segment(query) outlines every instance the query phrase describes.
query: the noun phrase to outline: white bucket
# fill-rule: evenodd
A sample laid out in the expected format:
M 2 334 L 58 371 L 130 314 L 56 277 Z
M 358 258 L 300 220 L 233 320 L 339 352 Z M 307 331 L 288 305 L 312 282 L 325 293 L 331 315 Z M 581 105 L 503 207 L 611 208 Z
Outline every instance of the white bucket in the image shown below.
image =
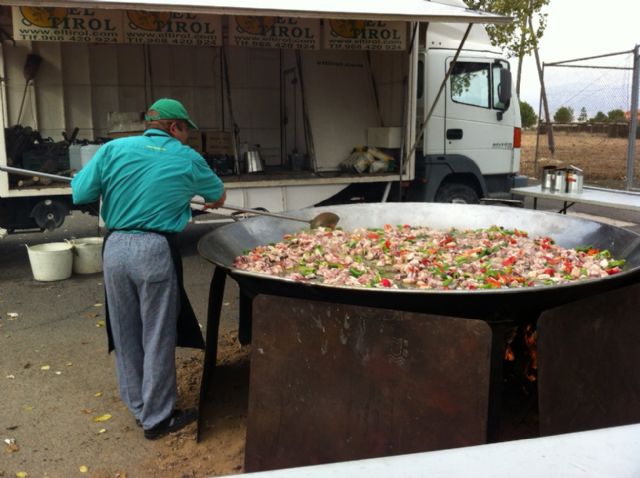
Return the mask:
M 71 240 L 74 247 L 73 254 L 73 272 L 77 274 L 90 274 L 102 271 L 102 253 L 103 237 L 88 237 Z
M 35 280 L 40 281 L 54 281 L 66 279 L 71 277 L 73 260 L 72 245 L 65 242 L 49 243 L 31 246 L 27 246 L 28 254 L 33 275 Z

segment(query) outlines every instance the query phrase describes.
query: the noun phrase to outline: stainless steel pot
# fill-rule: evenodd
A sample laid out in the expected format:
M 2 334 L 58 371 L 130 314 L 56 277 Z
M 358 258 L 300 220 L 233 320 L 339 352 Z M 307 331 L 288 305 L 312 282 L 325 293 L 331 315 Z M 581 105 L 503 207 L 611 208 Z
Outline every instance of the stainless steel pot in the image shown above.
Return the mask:
M 263 172 L 265 168 L 264 163 L 258 150 L 250 150 L 245 153 L 245 157 L 246 173 L 254 173 Z
M 567 193 L 572 193 L 577 194 L 582 193 L 583 189 L 584 176 L 582 171 L 576 168 L 567 170 L 567 175 L 566 179 L 567 187 Z
M 543 169 L 541 184 L 542 190 L 551 191 L 555 178 L 555 174 L 556 168 L 555 166 L 545 166 Z
M 554 171 L 551 187 L 551 192 L 562 193 L 566 192 L 566 180 L 567 174 L 566 170 L 558 169 Z

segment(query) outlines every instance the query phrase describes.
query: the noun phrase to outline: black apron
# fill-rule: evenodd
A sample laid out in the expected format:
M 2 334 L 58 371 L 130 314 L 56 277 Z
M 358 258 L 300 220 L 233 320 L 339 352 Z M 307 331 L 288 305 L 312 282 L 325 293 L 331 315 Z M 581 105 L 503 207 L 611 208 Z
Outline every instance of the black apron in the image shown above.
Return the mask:
M 180 311 L 177 321 L 177 342 L 175 346 L 201 349 L 205 349 L 205 344 L 200 327 L 188 297 L 184 288 L 183 279 L 183 272 L 182 261 L 178 246 L 177 234 L 173 233 L 166 233 L 154 231 L 142 231 L 145 232 L 151 232 L 162 235 L 166 238 L 170 248 L 171 255 L 176 272 L 179 290 Z M 109 317 L 107 294 L 105 286 L 105 319 L 108 338 L 108 352 L 113 351 L 115 347 L 113 339 Z M 104 248 L 111 233 L 116 231 L 108 231 L 104 239 L 102 252 L 104 253 Z

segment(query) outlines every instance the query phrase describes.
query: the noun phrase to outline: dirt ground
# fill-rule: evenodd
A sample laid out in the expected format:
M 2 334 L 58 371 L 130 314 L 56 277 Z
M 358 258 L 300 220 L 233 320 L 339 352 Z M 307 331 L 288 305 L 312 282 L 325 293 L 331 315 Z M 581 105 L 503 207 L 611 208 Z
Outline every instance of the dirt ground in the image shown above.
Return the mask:
M 537 136 L 535 131 L 525 131 L 522 138 L 521 165 L 521 173 L 534 178 L 541 178 L 542 167 L 549 165 L 555 165 L 559 167 L 575 166 L 583 170 L 584 174 L 585 184 L 621 189 L 626 188 L 628 142 L 628 138 L 620 138 L 610 137 L 603 133 L 594 134 L 588 133 L 576 133 L 558 132 L 554 134 L 555 151 L 552 155 L 548 148 L 548 139 L 546 135 Z M 634 168 L 634 187 L 640 187 L 640 141 L 636 141 Z
M 113 355 L 107 354 L 101 274 L 75 275 L 70 279 L 57 282 L 37 282 L 33 280 L 25 245 L 98 235 L 97 219 L 86 215 L 73 214 L 61 229 L 51 232 L 11 235 L 0 241 L 0 439 L 0 478 L 20 476 L 60 478 L 89 476 L 94 478 L 203 477 L 243 473 L 249 369 L 249 347 L 237 343 L 237 287 L 233 281 L 227 281 L 222 316 L 215 387 L 206 399 L 203 439 L 197 444 L 195 426 L 157 441 L 147 441 L 118 397 Z M 583 136 L 571 138 L 558 136 L 556 158 L 539 159 L 538 164 L 569 162 L 584 169 L 590 185 L 597 181 L 609 186 L 622 185 L 626 171 L 626 141 Z M 180 238 L 185 270 L 185 287 L 204 328 L 209 287 L 214 267 L 198 255 L 197 241 L 216 225 L 190 225 Z M 180 406 L 196 406 L 199 399 L 203 352 L 179 348 L 177 357 Z M 536 178 L 534 163 L 535 134 L 525 133 L 522 160 L 522 172 Z M 615 215 L 597 208 L 588 212 L 632 222 L 632 229 L 640 232 L 638 214 Z

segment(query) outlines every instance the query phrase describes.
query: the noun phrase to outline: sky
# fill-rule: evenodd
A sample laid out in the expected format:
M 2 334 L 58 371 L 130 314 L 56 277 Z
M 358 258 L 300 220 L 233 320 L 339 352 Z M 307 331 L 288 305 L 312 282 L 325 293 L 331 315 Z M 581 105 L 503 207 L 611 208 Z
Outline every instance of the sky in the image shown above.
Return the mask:
M 640 45 L 640 0 L 550 0 L 549 5 L 541 11 L 548 13 L 546 30 L 540 44 L 540 62 L 548 63 L 632 50 L 636 44 Z M 624 104 L 627 111 L 630 99 L 631 74 L 606 70 L 590 70 L 571 68 L 547 68 L 545 70 L 545 83 L 550 94 L 556 94 L 556 106 L 550 105 L 551 115 L 560 103 L 572 103 L 577 115 L 581 104 L 590 109 L 589 116 L 593 116 L 597 109 L 607 112 Z M 530 104 L 538 112 L 540 85 L 533 55 L 524 58 L 520 95 L 522 100 Z M 602 65 L 632 66 L 632 54 L 582 63 Z M 512 71 L 517 71 L 517 61 L 512 59 Z M 611 82 L 611 87 L 602 87 Z

